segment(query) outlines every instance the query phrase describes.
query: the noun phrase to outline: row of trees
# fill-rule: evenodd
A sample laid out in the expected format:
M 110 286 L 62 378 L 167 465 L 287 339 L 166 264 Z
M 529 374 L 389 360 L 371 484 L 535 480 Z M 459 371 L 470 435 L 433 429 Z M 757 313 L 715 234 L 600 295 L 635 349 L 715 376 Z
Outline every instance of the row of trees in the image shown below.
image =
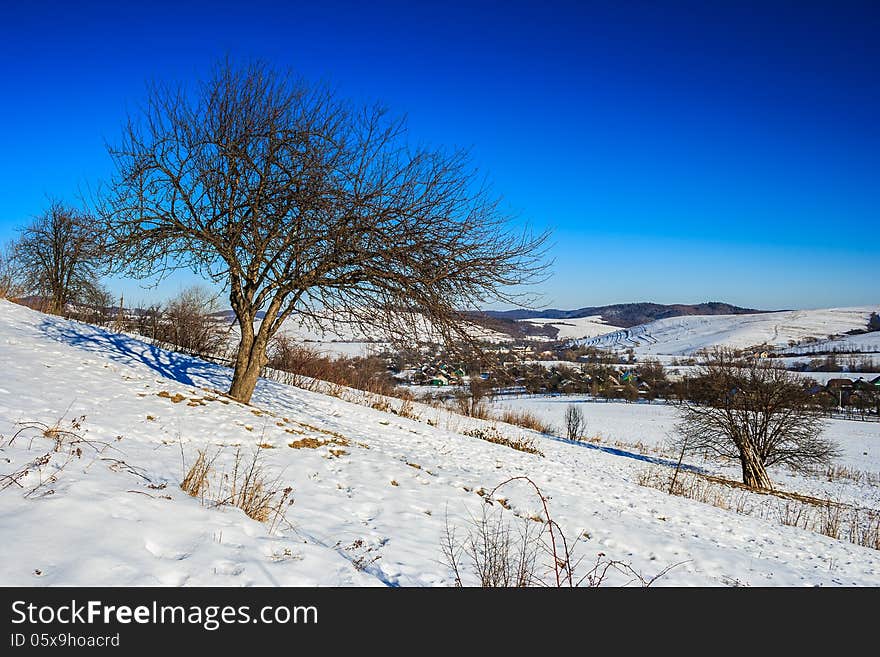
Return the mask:
M 432 340 L 472 343 L 464 313 L 494 301 L 521 302 L 516 286 L 540 280 L 547 266 L 543 253 L 547 236 L 513 228 L 499 198 L 492 194 L 463 151 L 410 146 L 404 124 L 379 106 L 356 107 L 336 97 L 328 88 L 312 85 L 258 63 L 238 68 L 224 61 L 193 91 L 161 85 L 151 86 L 141 112 L 124 123 L 122 139 L 109 149 L 116 172 L 91 200 L 92 216 L 55 203 L 34 225 L 24 230 L 9 259 L 12 282 L 47 297 L 49 309 L 57 313 L 96 290 L 99 271 L 152 280 L 178 269 L 192 269 L 225 291 L 240 329 L 229 395 L 247 403 L 263 367 L 269 362 L 268 347 L 284 321 L 294 313 L 304 322 L 321 325 L 339 322 L 381 329 L 389 338 L 412 341 L 428 328 Z

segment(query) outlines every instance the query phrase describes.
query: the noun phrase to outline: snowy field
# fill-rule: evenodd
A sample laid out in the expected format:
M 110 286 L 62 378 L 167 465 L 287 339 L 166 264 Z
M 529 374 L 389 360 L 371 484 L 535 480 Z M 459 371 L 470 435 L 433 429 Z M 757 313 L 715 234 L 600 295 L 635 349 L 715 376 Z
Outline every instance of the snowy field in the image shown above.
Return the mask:
M 880 311 L 880 305 L 863 307 L 789 311 L 756 314 L 701 316 L 686 316 L 663 319 L 599 336 L 575 341 L 579 345 L 618 350 L 633 348 L 638 355 L 691 355 L 700 350 L 719 345 L 741 348 L 762 344 L 787 347 L 790 341 L 798 342 L 807 338 L 822 339 L 854 329 L 865 329 L 871 312 Z
M 670 446 L 677 420 L 676 406 L 660 402 L 646 403 L 604 402 L 580 395 L 554 397 L 540 396 L 498 400 L 492 403 L 497 412 L 509 409 L 530 412 L 554 426 L 559 435 L 565 432 L 564 414 L 570 403 L 578 406 L 582 411 L 586 426 L 584 434 L 592 440 L 595 447 L 675 460 L 678 455 Z M 840 502 L 867 509 L 880 510 L 880 423 L 849 420 L 827 419 L 824 435 L 834 441 L 841 453 L 833 464 L 834 468 L 843 469 L 854 476 L 828 480 L 824 468 L 812 475 L 794 474 L 782 467 L 770 468 L 770 475 L 779 490 Z M 738 481 L 741 474 L 738 463 L 721 464 L 716 461 L 708 462 L 689 455 L 685 461 L 707 473 Z
M 294 585 L 447 586 L 453 579 L 440 550 L 446 522 L 463 530 L 485 504 L 478 494 L 513 476 L 528 475 L 548 494 L 553 517 L 570 536 L 583 536 L 577 548 L 589 563 L 600 552 L 650 576 L 679 563 L 654 584 L 691 586 L 743 584 L 755 586 L 880 585 L 880 551 L 665 493 L 635 483 L 648 457 L 628 451 L 599 449 L 499 424 L 509 438 L 533 437 L 544 456 L 525 453 L 462 434 L 485 423 L 415 404 L 412 418 L 262 380 L 249 407 L 217 394 L 229 385 L 228 369 L 152 347 L 129 336 L 46 316 L 0 300 L 0 477 L 28 471 L 0 492 L 0 533 L 6 540 L 0 570 L 1 585 Z M 288 524 L 253 521 L 238 509 L 187 496 L 178 485 L 200 448 L 215 456 L 214 472 L 230 474 L 236 446 L 249 455 L 259 445 L 264 467 L 283 486 L 291 486 L 294 503 L 286 509 Z M 589 404 L 589 428 L 628 440 L 661 440 L 670 423 L 669 410 L 660 406 L 629 414 L 636 406 Z M 876 425 L 834 424 L 834 432 L 849 443 L 845 459 L 864 468 L 877 468 Z M 540 503 L 526 487 L 513 484 L 503 490 L 508 517 L 541 515 Z M 55 433 L 22 426 L 33 421 L 68 429 L 83 439 L 79 453 L 53 449 Z M 876 503 L 870 488 L 842 483 L 837 495 Z M 613 572 L 606 584 L 626 584 L 631 579 Z M 800 482 L 771 473 L 788 487 Z
M 586 424 L 587 435 L 598 435 L 606 442 L 641 443 L 663 449 L 674 432 L 677 415 L 677 406 L 659 401 L 632 403 L 598 400 L 582 395 L 552 397 L 544 396 L 498 399 L 492 405 L 499 410 L 507 409 L 528 410 L 563 431 L 565 410 L 572 403 L 581 408 Z M 880 423 L 830 419 L 825 421 L 825 435 L 833 439 L 840 447 L 843 453 L 836 464 L 858 470 L 880 473 Z

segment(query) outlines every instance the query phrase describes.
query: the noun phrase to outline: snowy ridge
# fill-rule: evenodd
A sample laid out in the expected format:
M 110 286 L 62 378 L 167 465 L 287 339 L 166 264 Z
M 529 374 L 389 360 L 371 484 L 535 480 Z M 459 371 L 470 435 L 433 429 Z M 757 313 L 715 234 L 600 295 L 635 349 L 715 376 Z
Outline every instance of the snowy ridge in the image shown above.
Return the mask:
M 822 338 L 866 327 L 870 313 L 880 310 L 880 306 L 860 307 L 789 311 L 770 313 L 735 315 L 685 316 L 663 319 L 599 336 L 575 341 L 577 345 L 620 350 L 630 348 L 641 354 L 672 355 L 687 355 L 718 345 L 740 348 L 763 344 L 786 348 L 791 341 L 798 342 L 808 338 Z
M 544 458 L 461 434 L 481 422 L 416 404 L 419 421 L 263 379 L 248 407 L 214 393 L 229 386 L 228 369 L 156 348 L 130 337 L 44 315 L 0 300 L 0 476 L 16 471 L 52 448 L 50 440 L 36 433 L 9 443 L 21 422 L 55 423 L 84 415 L 80 430 L 97 446 L 65 463 L 54 456 L 16 485 L 0 490 L 0 531 L 6 540 L 0 575 L 2 585 L 313 585 L 430 586 L 453 583 L 439 548 L 446 522 L 463 529 L 485 503 L 475 490 L 489 490 L 509 477 L 528 474 L 550 497 L 553 516 L 570 536 L 588 534 L 579 547 L 589 562 L 598 551 L 626 562 L 649 577 L 677 563 L 655 586 L 674 585 L 880 585 L 880 552 L 645 488 L 635 483 L 645 459 L 589 448 L 506 425 L 498 427 L 512 436 L 534 436 Z M 274 531 L 231 506 L 217 507 L 188 496 L 179 487 L 185 463 L 191 464 L 198 448 L 218 454 L 214 467 L 228 473 L 236 446 L 249 453 L 259 445 L 267 469 L 293 488 L 294 503 L 286 512 L 291 525 Z M 504 493 L 510 513 L 526 516 L 542 511 L 529 489 L 510 486 Z M 291 449 L 290 442 L 308 438 L 321 444 L 315 449 Z M 345 446 L 325 442 L 328 435 L 339 436 Z M 629 578 L 611 577 L 606 584 L 625 584 Z

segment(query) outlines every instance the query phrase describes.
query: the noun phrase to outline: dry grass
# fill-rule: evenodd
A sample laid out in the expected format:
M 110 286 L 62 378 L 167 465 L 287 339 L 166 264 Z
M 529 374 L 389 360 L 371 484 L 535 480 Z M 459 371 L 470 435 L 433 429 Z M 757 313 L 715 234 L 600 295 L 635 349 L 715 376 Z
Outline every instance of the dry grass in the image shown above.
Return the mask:
M 50 440 L 51 446 L 46 452 L 22 465 L 15 471 L 0 475 L 0 491 L 13 487 L 26 491 L 24 497 L 44 497 L 55 493 L 54 485 L 70 463 L 83 457 L 84 450 L 91 450 L 99 456 L 110 447 L 109 442 L 87 438 L 84 427 L 85 415 L 67 421 L 62 417 L 53 424 L 49 424 L 39 421 L 26 421 L 16 423 L 16 432 L 7 440 L 0 434 L 0 448 L 13 445 L 18 441 L 28 441 L 27 449 L 31 450 L 36 443 L 40 452 L 45 450 L 42 439 Z M 125 465 L 121 460 L 109 459 Z
M 404 398 L 398 410 L 398 416 L 415 420 L 420 420 L 420 416 L 415 412 L 415 408 L 412 399 Z
M 880 510 L 858 507 L 838 501 L 814 497 L 786 491 L 760 491 L 749 488 L 740 482 L 698 473 L 680 471 L 675 478 L 669 468 L 652 466 L 639 471 L 637 479 L 638 484 L 742 514 L 773 521 L 780 524 L 818 533 L 837 540 L 843 540 L 874 549 L 880 549 Z
M 862 484 L 866 484 L 880 488 L 880 472 L 871 472 L 859 470 L 845 466 L 837 465 L 828 465 L 823 475 L 829 482 L 834 482 L 840 480 L 849 480 L 855 483 Z
M 288 447 L 295 449 L 316 449 L 328 445 L 337 445 L 342 447 L 347 446 L 351 443 L 345 438 L 335 436 L 328 439 L 321 439 L 313 437 L 305 437 L 288 443 Z
M 157 393 L 157 396 L 168 399 L 173 403 L 179 403 L 186 399 L 186 397 L 180 393 L 176 393 L 173 395 L 167 391 L 164 390 Z
M 213 464 L 217 454 L 209 458 L 206 450 L 198 450 L 196 459 L 187 471 L 180 485 L 181 489 L 189 495 L 193 497 L 203 498 L 209 487 L 209 474 L 211 473 Z
M 272 477 L 265 468 L 262 458 L 262 451 L 258 448 L 247 458 L 238 447 L 235 452 L 231 472 L 219 472 L 215 466 L 221 451 L 209 456 L 206 450 L 198 450 L 195 461 L 187 470 L 180 487 L 191 496 L 200 498 L 203 503 L 209 498 L 214 506 L 234 506 L 242 510 L 249 517 L 260 522 L 269 523 L 269 533 L 274 532 L 281 522 L 286 522 L 285 514 L 287 507 L 293 503 L 291 486 L 282 487 L 278 476 Z
M 553 426 L 541 419 L 535 414 L 525 410 L 513 410 L 507 409 L 495 416 L 496 420 L 509 424 L 532 430 L 542 433 L 552 434 L 554 430 Z
M 463 435 L 477 438 L 495 444 L 499 444 L 516 450 L 544 457 L 544 454 L 537 447 L 534 438 L 528 437 L 521 437 L 517 439 L 511 439 L 501 434 L 496 427 L 492 426 L 484 428 L 474 428 L 463 432 Z

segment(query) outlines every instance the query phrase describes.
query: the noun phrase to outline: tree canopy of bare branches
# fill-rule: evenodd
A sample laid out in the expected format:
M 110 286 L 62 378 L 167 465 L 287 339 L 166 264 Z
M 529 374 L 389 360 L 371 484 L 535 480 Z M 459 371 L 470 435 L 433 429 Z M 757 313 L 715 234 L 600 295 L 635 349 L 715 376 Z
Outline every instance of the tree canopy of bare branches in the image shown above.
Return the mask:
M 499 204 L 479 182 L 465 153 L 408 147 L 403 124 L 380 107 L 352 108 L 325 88 L 313 86 L 258 63 L 240 67 L 225 62 L 193 93 L 158 85 L 151 88 L 141 115 L 128 120 L 121 143 L 110 149 L 117 171 L 100 203 L 119 271 L 146 278 L 179 267 L 190 268 L 225 286 L 242 331 L 230 395 L 248 402 L 266 358 L 266 345 L 284 321 L 293 314 L 318 324 L 339 321 L 382 328 L 387 334 L 414 339 L 420 324 L 443 337 L 464 334 L 461 312 L 493 299 L 511 300 L 510 286 L 531 282 L 544 271 L 542 247 L 547 236 L 513 231 Z M 260 310 L 265 312 L 263 321 L 255 325 Z
M 23 287 L 21 279 L 21 273 L 16 260 L 14 245 L 12 243 L 0 246 L 0 298 L 12 299 L 23 293 Z
M 823 423 L 820 412 L 810 400 L 802 380 L 787 370 L 758 359 L 737 360 L 731 350 L 720 348 L 712 352 L 689 386 L 694 400 L 681 405 L 677 444 L 684 450 L 740 460 L 743 482 L 752 488 L 773 489 L 767 468 L 776 464 L 783 464 L 795 470 L 806 470 L 817 465 L 828 463 L 838 452 L 834 443 L 822 437 Z
M 98 284 L 102 253 L 102 239 L 94 218 L 83 212 L 53 200 L 48 209 L 36 218 L 24 229 L 14 247 L 17 264 L 20 270 L 25 289 L 46 297 L 49 313 L 62 313 L 68 303 L 92 297 Z

